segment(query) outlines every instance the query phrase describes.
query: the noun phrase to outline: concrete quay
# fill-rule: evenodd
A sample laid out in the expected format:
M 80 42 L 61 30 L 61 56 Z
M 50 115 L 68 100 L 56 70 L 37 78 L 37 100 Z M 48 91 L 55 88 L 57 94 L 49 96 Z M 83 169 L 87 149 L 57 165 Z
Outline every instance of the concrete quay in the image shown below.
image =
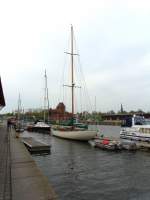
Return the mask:
M 7 200 L 12 199 L 11 180 L 11 171 L 10 154 L 10 144 L 8 132 L 7 132 L 5 127 L 1 126 L 0 127 L 0 200 Z
M 0 135 L 3 140 L 3 141 L 0 139 L 1 144 L 0 149 L 0 153 L 2 148 L 3 151 L 0 154 L 0 159 L 4 161 L 0 163 L 0 200 L 4 199 L 9 200 L 7 199 L 14 200 L 54 200 L 58 199 L 56 194 L 54 190 L 48 181 L 49 180 L 45 177 L 37 166 L 35 162 L 30 154 L 24 145 L 19 138 L 16 138 L 16 133 L 12 130 L 7 131 L 5 127 L 0 127 Z

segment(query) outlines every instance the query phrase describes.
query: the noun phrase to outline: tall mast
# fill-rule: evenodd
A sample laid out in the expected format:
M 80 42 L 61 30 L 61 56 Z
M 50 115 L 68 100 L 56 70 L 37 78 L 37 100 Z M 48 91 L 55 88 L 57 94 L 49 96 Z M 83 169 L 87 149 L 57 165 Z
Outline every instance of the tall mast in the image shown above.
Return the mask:
M 19 94 L 18 103 L 18 113 L 17 118 L 19 123 L 20 118 L 20 114 L 21 104 L 20 92 Z
M 44 123 L 46 120 L 46 108 L 48 111 L 48 121 L 49 119 L 49 103 L 48 90 L 47 83 L 47 79 L 46 68 L 45 70 L 45 76 L 44 74 L 45 82 L 44 95 Z
M 72 98 L 72 119 L 73 121 L 74 113 L 74 90 L 75 86 L 74 79 L 74 63 L 73 56 L 75 55 L 79 55 L 74 53 L 73 38 L 73 27 L 71 24 L 71 52 L 65 52 L 65 53 L 70 55 L 71 57 L 71 85 L 65 85 L 63 86 L 71 87 L 71 92 L 72 96 L 71 94 Z M 72 125 L 73 127 L 73 122 Z
M 47 106 L 47 110 L 48 114 L 47 119 L 49 122 L 49 96 L 47 82 L 47 73 L 46 75 L 46 94 Z
M 47 82 L 46 78 L 47 80 L 46 73 L 46 68 L 45 70 L 45 75 L 44 73 L 45 82 L 44 95 L 44 123 L 46 119 L 46 88 Z
M 74 84 L 75 86 L 74 81 L 74 65 L 73 60 L 74 62 L 73 57 L 74 54 L 73 49 L 73 27 L 71 24 L 71 83 L 72 97 L 72 120 L 74 116 Z

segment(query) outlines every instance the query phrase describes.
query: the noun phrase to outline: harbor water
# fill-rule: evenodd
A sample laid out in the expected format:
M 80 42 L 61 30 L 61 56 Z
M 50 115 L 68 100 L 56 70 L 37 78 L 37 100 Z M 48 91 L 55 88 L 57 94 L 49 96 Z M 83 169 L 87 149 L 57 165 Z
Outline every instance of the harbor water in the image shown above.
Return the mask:
M 25 136 L 31 136 L 47 144 L 51 144 L 51 153 L 48 155 L 33 155 L 33 157 L 36 162 L 38 166 L 47 177 L 57 193 L 60 200 L 150 200 L 150 152 L 139 151 L 135 152 L 124 151 L 120 152 L 116 152 L 106 151 L 91 147 L 87 142 L 72 141 L 58 138 L 49 135 L 36 133 L 28 133 L 26 132 L 22 134 Z M 101 133 L 107 136 L 112 136 L 119 137 L 120 127 L 114 126 L 97 126 L 101 131 Z

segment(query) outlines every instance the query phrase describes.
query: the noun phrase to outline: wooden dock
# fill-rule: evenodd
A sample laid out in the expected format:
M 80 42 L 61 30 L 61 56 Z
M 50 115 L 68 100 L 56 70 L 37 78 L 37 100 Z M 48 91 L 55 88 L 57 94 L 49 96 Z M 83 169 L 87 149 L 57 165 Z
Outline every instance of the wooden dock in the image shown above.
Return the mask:
M 50 153 L 50 150 L 51 146 L 44 143 L 38 141 L 31 137 L 24 137 L 21 139 L 22 141 L 30 152 L 33 153 Z

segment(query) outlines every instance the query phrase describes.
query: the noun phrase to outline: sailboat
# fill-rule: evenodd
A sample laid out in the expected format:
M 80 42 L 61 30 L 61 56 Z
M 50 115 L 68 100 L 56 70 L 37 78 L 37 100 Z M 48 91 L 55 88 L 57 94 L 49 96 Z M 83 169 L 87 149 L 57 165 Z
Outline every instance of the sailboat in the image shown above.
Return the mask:
M 73 27 L 71 24 L 71 53 L 69 53 L 65 52 L 71 56 L 71 85 L 69 86 L 71 89 L 71 96 L 72 114 L 72 126 L 68 127 L 62 126 L 58 126 L 52 129 L 52 133 L 54 137 L 55 136 L 66 139 L 76 140 L 87 141 L 93 138 L 97 135 L 97 131 L 89 130 L 82 128 L 75 127 L 74 120 L 74 90 L 75 86 L 74 79 L 74 59 L 73 61 L 74 55 L 78 55 L 74 53 L 73 44 Z
M 48 116 L 47 121 L 49 121 L 49 102 L 48 93 L 47 80 L 47 76 L 46 71 L 45 69 L 44 79 L 45 77 L 45 82 L 44 97 L 44 121 L 38 121 L 33 125 L 28 125 L 27 128 L 28 131 L 42 133 L 46 133 L 50 134 L 51 130 L 51 126 L 46 123 L 46 112 L 48 109 Z M 47 103 L 47 107 L 46 105 Z
M 23 125 L 22 122 L 20 114 L 21 116 L 21 98 L 19 93 L 18 104 L 17 116 L 16 127 L 15 128 L 16 132 L 20 132 L 19 133 L 24 131 Z

